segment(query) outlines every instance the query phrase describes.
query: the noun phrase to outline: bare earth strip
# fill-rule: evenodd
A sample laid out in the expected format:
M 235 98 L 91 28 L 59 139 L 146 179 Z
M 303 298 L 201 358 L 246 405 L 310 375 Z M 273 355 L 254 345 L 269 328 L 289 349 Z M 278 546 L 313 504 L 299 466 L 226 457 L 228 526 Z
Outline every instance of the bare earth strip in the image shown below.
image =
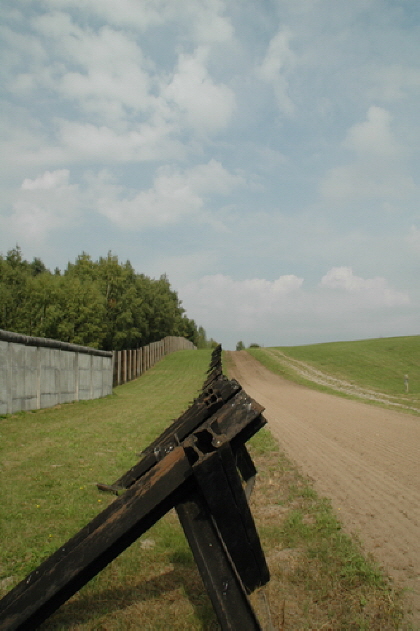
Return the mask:
M 367 551 L 371 552 L 397 584 L 407 590 L 407 608 L 413 611 L 414 629 L 420 629 L 420 418 L 319 392 L 290 382 L 270 372 L 246 352 L 230 352 L 231 364 L 229 376 L 238 380 L 249 395 L 266 408 L 264 413 L 271 431 L 288 457 L 296 462 L 302 472 L 312 478 L 319 493 L 329 498 L 345 529 L 349 532 L 357 535 Z

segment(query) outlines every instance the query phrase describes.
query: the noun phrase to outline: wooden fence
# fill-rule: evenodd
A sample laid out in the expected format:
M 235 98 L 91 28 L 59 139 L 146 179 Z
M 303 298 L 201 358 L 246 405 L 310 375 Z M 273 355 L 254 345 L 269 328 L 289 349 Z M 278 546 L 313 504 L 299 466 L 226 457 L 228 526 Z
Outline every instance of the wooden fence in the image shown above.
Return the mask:
M 58 404 L 106 396 L 112 393 L 112 388 L 137 378 L 154 365 L 163 357 L 178 350 L 195 349 L 193 343 L 181 337 L 169 336 L 161 340 L 135 350 L 109 352 L 48 339 L 27 336 L 11 332 L 0 330 L 0 414 L 8 414 L 23 410 L 31 410 L 51 407 Z
M 130 350 L 114 351 L 113 372 L 113 387 L 126 383 L 138 377 L 154 365 L 163 357 L 173 352 L 181 350 L 191 350 L 196 348 L 193 343 L 182 337 L 168 336 L 161 340 L 140 348 Z

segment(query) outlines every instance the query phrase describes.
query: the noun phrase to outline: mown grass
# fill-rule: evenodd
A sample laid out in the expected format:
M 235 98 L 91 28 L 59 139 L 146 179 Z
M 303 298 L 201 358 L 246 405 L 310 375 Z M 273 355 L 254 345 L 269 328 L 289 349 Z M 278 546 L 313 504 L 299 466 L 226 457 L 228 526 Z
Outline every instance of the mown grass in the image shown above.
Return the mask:
M 320 385 L 301 376 L 291 367 L 284 364 L 276 352 L 284 353 L 287 357 L 301 361 L 333 377 L 347 381 L 358 387 L 372 390 L 390 396 L 395 403 L 400 402 L 407 407 L 418 404 L 420 396 L 420 336 L 410 336 L 406 337 L 382 338 L 349 342 L 340 342 L 290 347 L 274 347 L 270 349 L 249 349 L 248 352 L 275 373 L 317 389 L 327 391 L 333 388 Z M 408 394 L 405 388 L 405 378 L 408 374 Z M 349 396 L 348 392 L 342 396 Z
M 111 483 L 138 460 L 138 453 L 143 449 L 186 408 L 201 389 L 210 361 L 210 351 L 181 351 L 165 358 L 140 379 L 115 389 L 114 394 L 104 399 L 65 405 L 57 408 L 5 416 L 0 421 L 0 451 L 2 479 L 0 509 L 0 535 L 2 543 L 0 555 L 0 587 L 2 595 L 37 566 L 44 559 L 88 522 L 115 497 L 97 491 L 96 482 Z M 118 611 L 123 600 L 128 607 L 130 602 L 145 602 L 158 596 L 163 587 L 153 587 L 158 575 L 173 574 L 171 555 L 177 551 L 178 557 L 190 553 L 174 517 L 170 516 L 155 528 L 145 549 L 139 541 L 89 584 L 74 601 L 63 608 L 70 612 L 70 616 L 64 615 L 63 628 L 70 623 L 76 628 L 93 628 L 106 612 Z M 194 588 L 199 603 L 202 597 L 200 588 L 187 587 L 181 579 L 173 591 Z M 160 628 L 153 621 L 149 629 Z M 172 545 L 174 537 L 180 545 Z M 85 611 L 89 600 L 90 612 Z M 178 628 L 189 628 L 180 623 Z M 101 605 L 93 604 L 98 598 Z
M 101 400 L 65 405 L 60 408 L 7 416 L 0 420 L 2 483 L 0 509 L 0 596 L 5 593 L 100 511 L 114 497 L 98 493 L 96 481 L 111 483 L 137 461 L 139 452 L 185 409 L 201 388 L 210 360 L 209 351 L 182 351 L 165 358 L 143 377 L 117 389 L 113 395 Z M 403 629 L 401 607 L 392 587 L 371 562 L 363 557 L 357 545 L 343 534 L 326 500 L 320 498 L 280 451 L 270 433 L 264 429 L 251 440 L 250 448 L 259 470 L 256 489 L 252 497 L 252 507 L 273 577 L 268 586 L 251 598 L 266 629 L 270 620 L 275 628 L 299 629 Z M 210 630 L 219 628 L 175 513 L 171 511 L 77 594 L 43 625 L 42 629 L 103 630 L 157 629 Z

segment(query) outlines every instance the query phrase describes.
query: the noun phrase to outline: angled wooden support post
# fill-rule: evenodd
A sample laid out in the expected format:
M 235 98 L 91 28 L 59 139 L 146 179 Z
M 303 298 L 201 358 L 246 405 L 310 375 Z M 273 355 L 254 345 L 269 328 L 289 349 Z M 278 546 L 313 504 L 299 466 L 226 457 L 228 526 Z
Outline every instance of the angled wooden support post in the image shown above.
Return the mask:
M 221 448 L 205 457 L 193 465 L 193 474 L 198 483 L 201 492 L 207 504 L 214 523 L 232 562 L 236 569 L 246 591 L 248 595 L 269 581 L 269 573 L 254 522 L 236 466 L 234 456 L 229 443 L 225 443 Z
M 229 443 L 223 443 L 223 436 L 210 433 L 209 429 L 207 439 L 200 433 L 194 435 L 195 445 L 186 444 L 186 452 L 192 465 L 195 488 L 191 489 L 185 501 L 177 504 L 176 510 L 194 556 L 197 565 L 223 631 L 232 631 L 239 629 L 246 631 L 259 631 L 261 627 L 249 601 L 247 595 L 268 582 L 269 572 L 243 487 L 239 476 L 235 458 Z M 200 453 L 198 444 L 204 446 L 204 453 Z M 224 444 L 217 450 L 218 443 Z
M 225 548 L 213 521 L 207 504 L 203 496 L 198 489 L 192 489 L 185 500 L 176 506 L 177 513 L 185 534 L 190 546 L 205 587 L 211 601 L 220 625 L 223 631 L 259 631 L 261 627 L 248 599 L 246 592 L 238 574 Z
M 0 631 L 33 631 L 59 607 L 171 509 L 175 506 L 223 631 L 233 630 L 258 631 L 260 627 L 247 595 L 269 580 L 269 573 L 239 473 L 249 488 L 255 476 L 255 468 L 245 446 L 246 441 L 267 423 L 262 416 L 263 408 L 246 394 L 237 382 L 228 380 L 221 373 L 220 348 L 213 354 L 211 371 L 203 391 L 186 412 L 182 415 L 150 445 L 139 462 L 111 485 L 98 485 L 100 489 L 124 493 L 23 580 L 0 601 Z

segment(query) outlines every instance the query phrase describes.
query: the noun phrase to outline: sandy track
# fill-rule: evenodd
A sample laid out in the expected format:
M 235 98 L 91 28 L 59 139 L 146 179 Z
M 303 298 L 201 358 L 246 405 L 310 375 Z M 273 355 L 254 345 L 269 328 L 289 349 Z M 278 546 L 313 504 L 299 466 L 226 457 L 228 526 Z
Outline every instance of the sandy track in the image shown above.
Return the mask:
M 296 462 L 301 471 L 312 478 L 319 493 L 331 499 L 334 508 L 346 530 L 358 535 L 364 546 L 395 580 L 397 584 L 407 589 L 407 607 L 413 611 L 414 629 L 420 629 L 420 418 L 375 407 L 315 391 L 288 381 L 270 372 L 248 354 L 244 351 L 229 353 L 232 360 L 229 376 L 238 380 L 249 395 L 266 407 L 264 414 L 268 421 L 270 429 L 289 458 Z

